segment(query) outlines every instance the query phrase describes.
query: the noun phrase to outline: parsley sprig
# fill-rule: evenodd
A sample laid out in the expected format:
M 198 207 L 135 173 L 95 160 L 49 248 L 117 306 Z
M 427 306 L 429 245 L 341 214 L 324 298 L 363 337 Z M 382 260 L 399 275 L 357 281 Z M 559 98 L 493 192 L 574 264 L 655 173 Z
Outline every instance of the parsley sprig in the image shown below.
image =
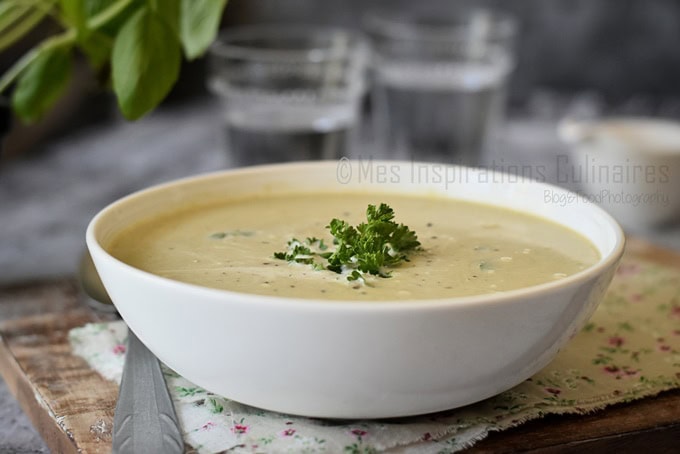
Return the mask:
M 403 224 L 397 224 L 394 220 L 394 209 L 382 202 L 379 206 L 369 205 L 366 211 L 367 220 L 355 227 L 343 220 L 334 218 L 327 227 L 333 237 L 334 251 L 326 253 L 327 247 L 321 238 L 307 238 L 304 243 L 296 239 L 289 240 L 287 252 L 275 252 L 274 258 L 296 263 L 309 264 L 316 269 L 326 269 L 337 273 L 348 272 L 347 280 L 365 282 L 364 274 L 388 278 L 392 273 L 386 269 L 396 266 L 403 261 L 408 261 L 407 253 L 416 249 L 420 246 L 416 233 Z M 323 260 L 328 261 L 324 265 Z

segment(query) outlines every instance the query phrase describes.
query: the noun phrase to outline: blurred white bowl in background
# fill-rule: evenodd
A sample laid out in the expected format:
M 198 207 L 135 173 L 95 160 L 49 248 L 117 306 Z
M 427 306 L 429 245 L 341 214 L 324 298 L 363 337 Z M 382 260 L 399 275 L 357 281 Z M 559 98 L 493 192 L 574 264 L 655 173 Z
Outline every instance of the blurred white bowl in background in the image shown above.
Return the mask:
M 680 220 L 680 122 L 642 117 L 613 117 L 589 121 L 566 119 L 559 125 L 558 132 L 561 139 L 570 145 L 570 170 L 573 181 L 580 184 L 584 195 L 607 210 L 626 228 L 636 230 L 658 226 Z

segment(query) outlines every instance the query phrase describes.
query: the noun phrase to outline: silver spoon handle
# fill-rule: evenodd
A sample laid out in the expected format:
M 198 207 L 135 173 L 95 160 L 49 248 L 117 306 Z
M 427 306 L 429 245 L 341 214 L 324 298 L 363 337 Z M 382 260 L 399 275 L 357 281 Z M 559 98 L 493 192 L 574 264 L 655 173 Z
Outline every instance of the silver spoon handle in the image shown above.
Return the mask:
M 171 454 L 184 452 L 184 444 L 176 414 L 157 358 L 153 355 L 131 330 L 128 330 L 128 346 L 118 399 L 115 411 L 112 438 L 112 450 L 113 454 L 142 453 L 152 454 L 156 453 Z

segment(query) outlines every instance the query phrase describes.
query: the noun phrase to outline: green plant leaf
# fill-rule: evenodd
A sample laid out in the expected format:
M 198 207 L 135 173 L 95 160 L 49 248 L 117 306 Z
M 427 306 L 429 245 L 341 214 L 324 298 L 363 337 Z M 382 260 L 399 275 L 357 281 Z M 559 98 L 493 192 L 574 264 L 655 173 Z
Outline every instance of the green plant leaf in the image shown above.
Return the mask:
M 115 40 L 112 55 L 112 71 L 113 87 L 118 99 L 120 110 L 127 119 L 136 120 L 153 109 L 164 99 L 176 81 L 179 73 L 181 58 L 181 52 L 179 43 L 169 26 L 149 9 L 143 7 L 125 23 Z
M 84 8 L 87 17 L 92 17 L 106 9 L 106 7 L 111 4 L 111 0 L 83 0 Z
M 99 1 L 95 6 L 91 0 L 60 0 L 60 4 L 65 21 L 76 31 L 78 44 L 81 49 L 87 56 L 93 67 L 98 68 L 110 59 L 111 51 L 113 43 L 113 39 L 99 32 L 90 29 L 87 21 L 90 16 L 100 11 L 102 6 Z M 90 12 L 93 7 L 96 8 L 94 13 Z
M 15 0 L 7 0 L 0 3 L 0 31 L 4 32 L 5 29 L 9 27 L 24 14 L 32 8 L 30 4 L 21 3 Z
M 162 4 L 153 9 L 154 13 L 158 14 L 174 32 L 178 39 L 180 39 L 180 0 L 162 0 Z
M 64 19 L 68 22 L 68 24 L 77 29 L 79 33 L 86 28 L 86 14 L 84 0 L 60 0 L 60 3 Z
M 71 71 L 70 47 L 59 47 L 44 50 L 21 74 L 12 98 L 12 105 L 15 112 L 24 122 L 29 123 L 36 121 L 55 103 L 67 85 Z
M 52 6 L 52 2 L 48 1 L 45 5 L 41 4 L 35 7 L 30 3 L 26 4 L 19 4 L 12 2 L 5 4 L 0 4 L 0 51 L 6 49 L 20 39 L 34 28 L 47 14 Z
M 100 68 L 110 60 L 114 39 L 105 34 L 94 31 L 88 31 L 86 37 L 79 42 L 79 45 L 82 50 L 87 56 L 91 64 L 95 68 Z
M 88 17 L 88 25 L 90 29 L 94 29 L 109 36 L 113 39 L 128 20 L 141 9 L 145 7 L 145 0 L 119 0 L 115 1 L 107 0 L 86 0 L 86 10 Z
M 181 40 L 184 51 L 188 59 L 193 59 L 203 54 L 214 40 L 215 40 L 223 12 L 228 0 L 181 0 L 180 33 Z

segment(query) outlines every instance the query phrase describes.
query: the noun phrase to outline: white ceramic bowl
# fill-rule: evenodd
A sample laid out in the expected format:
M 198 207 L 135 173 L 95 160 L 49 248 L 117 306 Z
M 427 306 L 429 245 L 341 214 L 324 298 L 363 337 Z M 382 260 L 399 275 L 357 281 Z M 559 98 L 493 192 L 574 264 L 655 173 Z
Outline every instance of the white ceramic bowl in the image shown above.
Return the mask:
M 566 166 L 575 180 L 579 181 L 585 196 L 607 210 L 625 227 L 634 231 L 680 221 L 680 122 L 642 117 L 614 117 L 591 121 L 577 121 L 566 119 L 559 125 L 558 132 L 562 140 L 569 144 L 571 162 Z
M 392 417 L 429 413 L 473 403 L 513 387 L 544 367 L 591 316 L 608 286 L 623 251 L 624 237 L 617 223 L 601 209 L 589 203 L 555 204 L 554 199 L 574 195 L 555 187 L 499 173 L 443 165 L 387 162 L 339 162 L 299 163 L 248 168 L 188 178 L 135 193 L 108 206 L 93 219 L 87 230 L 87 243 L 103 282 L 125 322 L 162 361 L 181 375 L 208 390 L 246 404 L 287 413 L 319 417 L 350 418 Z M 124 228 L 141 219 L 169 210 L 195 199 L 234 197 L 263 192 L 320 190 L 431 193 L 502 206 L 541 216 L 580 232 L 596 246 L 603 258 L 590 268 L 562 280 L 504 293 L 446 299 L 373 303 L 302 300 L 246 294 L 210 289 L 162 278 L 126 265 L 105 252 L 107 243 Z

